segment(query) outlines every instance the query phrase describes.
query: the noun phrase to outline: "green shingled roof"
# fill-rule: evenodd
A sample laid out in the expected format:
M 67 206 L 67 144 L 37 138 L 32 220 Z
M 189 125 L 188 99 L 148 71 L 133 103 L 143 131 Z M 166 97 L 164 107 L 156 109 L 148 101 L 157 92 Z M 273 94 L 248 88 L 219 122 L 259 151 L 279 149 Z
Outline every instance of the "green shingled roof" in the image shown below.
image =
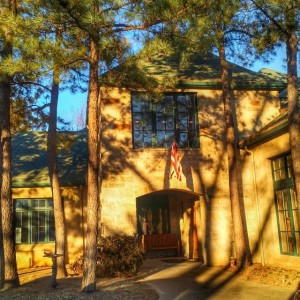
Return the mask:
M 157 85 L 169 85 L 169 87 L 187 87 L 210 88 L 221 88 L 220 70 L 221 71 L 219 60 L 217 56 L 211 54 L 204 57 L 200 55 L 194 54 L 186 56 L 184 52 L 167 51 L 149 55 L 142 52 L 129 62 L 126 62 L 121 66 L 109 71 L 104 77 L 104 82 L 114 86 L 116 82 L 118 86 L 135 87 L 136 83 L 133 74 L 134 69 L 136 73 L 139 69 L 141 75 L 137 80 L 146 83 L 146 77 L 151 78 L 152 81 L 156 80 Z M 229 62 L 229 73 L 231 77 L 231 83 L 233 88 L 238 89 L 274 89 L 283 90 L 286 86 L 286 78 L 278 73 L 266 72 L 256 72 Z M 118 74 L 121 69 L 124 75 L 121 78 Z M 144 76 L 144 80 L 140 79 Z M 114 78 L 115 82 L 111 79 Z
M 48 174 L 47 143 L 47 134 L 43 132 L 30 131 L 32 132 L 19 133 L 12 137 L 12 181 L 13 187 L 50 186 L 50 183 Z M 63 134 L 71 139 L 70 146 L 58 151 L 58 159 L 60 180 L 61 186 L 66 186 L 86 184 L 87 152 L 86 131 L 81 131 L 79 132 L 64 132 Z

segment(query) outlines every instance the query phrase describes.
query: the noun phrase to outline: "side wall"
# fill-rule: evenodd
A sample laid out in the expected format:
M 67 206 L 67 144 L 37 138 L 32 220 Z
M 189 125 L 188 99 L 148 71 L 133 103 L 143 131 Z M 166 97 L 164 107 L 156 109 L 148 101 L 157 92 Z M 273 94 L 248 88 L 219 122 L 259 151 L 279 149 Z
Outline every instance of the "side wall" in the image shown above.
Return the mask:
M 270 158 L 284 154 L 290 150 L 288 132 L 254 148 L 247 152 L 242 151 L 244 155 L 243 176 L 244 182 L 243 186 L 247 217 L 247 221 L 254 261 L 260 263 L 268 265 L 279 265 L 294 268 L 299 266 L 300 262 L 300 257 L 284 255 L 280 254 L 280 245 L 278 231 L 272 175 L 271 164 Z
M 67 262 L 71 263 L 78 256 L 82 253 L 83 245 L 83 232 L 82 228 L 83 224 L 83 206 L 85 201 L 85 189 L 82 187 L 72 187 L 68 188 L 62 188 L 62 195 L 64 202 L 65 216 L 67 236 Z M 16 255 L 18 268 L 24 268 L 36 266 L 52 266 L 52 259 L 44 257 L 44 252 L 54 252 L 55 247 L 55 243 L 40 243 L 38 244 L 24 244 L 16 245 Z M 34 188 L 13 188 L 12 193 L 13 199 L 45 198 L 52 198 L 51 188 L 47 187 L 38 187 Z

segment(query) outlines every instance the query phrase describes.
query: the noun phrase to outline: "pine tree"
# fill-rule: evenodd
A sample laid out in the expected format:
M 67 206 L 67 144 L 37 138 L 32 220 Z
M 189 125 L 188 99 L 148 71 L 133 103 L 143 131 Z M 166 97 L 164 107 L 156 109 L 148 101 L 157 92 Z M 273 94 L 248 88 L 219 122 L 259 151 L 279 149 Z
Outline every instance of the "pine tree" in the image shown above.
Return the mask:
M 241 195 L 239 191 L 239 179 L 238 174 L 239 162 L 237 129 L 234 120 L 234 110 L 230 96 L 230 92 L 231 86 L 230 82 L 227 58 L 227 50 L 234 54 L 234 48 L 231 44 L 230 38 L 227 37 L 228 33 L 235 34 L 235 39 L 238 35 L 237 19 L 236 16 L 239 11 L 239 1 L 224 1 L 220 0 L 216 1 L 183 1 L 182 7 L 186 9 L 183 14 L 179 16 L 180 20 L 173 20 L 176 25 L 175 29 L 176 39 L 181 38 L 185 43 L 185 52 L 206 56 L 214 52 L 219 54 L 220 72 L 220 78 L 222 89 L 222 97 L 224 109 L 224 113 L 226 140 L 226 152 L 228 159 L 229 192 L 231 204 L 234 244 L 234 249 L 232 255 L 236 257 L 238 268 L 252 263 L 252 259 L 249 244 L 245 212 Z M 211 266 L 210 256 L 207 252 L 207 264 Z M 209 237 L 207 237 L 207 248 L 209 253 Z
M 11 190 L 11 141 L 10 118 L 11 84 L 12 77 L 7 73 L 2 71 L 0 74 L 0 172 L 1 176 L 0 181 L 0 186 L 1 228 L 1 272 L 1 286 L 6 289 L 19 286 L 19 279 L 17 271 L 16 256 L 14 241 L 14 208 Z M 13 38 L 10 30 L 4 30 L 1 34 L 2 39 L 1 60 L 9 60 L 13 54 Z M 12 0 L 6 1 L 5 2 L 2 13 L 7 17 L 14 21 L 16 18 L 16 2 Z
M 124 36 L 124 32 L 129 31 L 145 30 L 156 25 L 161 23 L 165 20 L 162 13 L 164 8 L 168 11 L 170 1 L 158 1 L 155 7 L 151 2 L 143 1 L 132 1 L 128 0 L 118 1 L 106 1 L 88 0 L 79 2 L 70 0 L 61 0 L 56 2 L 65 13 L 70 21 L 85 34 L 88 47 L 88 57 L 84 58 L 89 62 L 89 84 L 87 108 L 88 148 L 89 159 L 88 160 L 88 179 L 87 184 L 88 188 L 87 203 L 87 222 L 86 245 L 84 252 L 84 265 L 82 285 L 82 292 L 91 292 L 95 291 L 96 273 L 96 262 L 98 229 L 101 186 L 101 158 L 100 154 L 101 144 L 101 108 L 102 104 L 99 95 L 99 70 L 100 64 L 103 64 L 107 70 L 111 67 L 115 66 L 126 56 L 127 44 Z
M 298 220 L 300 220 L 300 141 L 300 114 L 299 107 L 298 86 L 297 61 L 300 33 L 300 5 L 299 1 L 289 0 L 283 2 L 279 0 L 270 0 L 265 1 L 257 0 L 249 0 L 244 3 L 246 10 L 251 12 L 250 23 L 246 23 L 246 27 L 252 37 L 252 41 L 260 53 L 266 52 L 271 54 L 283 44 L 285 45 L 286 49 L 287 79 L 288 111 L 289 136 L 291 153 L 295 183 L 298 205 Z

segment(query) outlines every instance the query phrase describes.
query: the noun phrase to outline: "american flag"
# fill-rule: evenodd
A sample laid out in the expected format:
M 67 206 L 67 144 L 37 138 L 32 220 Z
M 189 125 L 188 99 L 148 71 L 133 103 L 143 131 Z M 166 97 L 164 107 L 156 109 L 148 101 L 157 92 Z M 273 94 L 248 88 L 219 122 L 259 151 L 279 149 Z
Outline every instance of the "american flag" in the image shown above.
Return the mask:
M 181 180 L 181 165 L 179 159 L 178 151 L 178 147 L 175 141 L 174 141 L 172 145 L 171 156 L 171 165 L 173 170 L 172 172 L 172 176 L 174 172 L 176 176 L 176 177 L 180 182 Z

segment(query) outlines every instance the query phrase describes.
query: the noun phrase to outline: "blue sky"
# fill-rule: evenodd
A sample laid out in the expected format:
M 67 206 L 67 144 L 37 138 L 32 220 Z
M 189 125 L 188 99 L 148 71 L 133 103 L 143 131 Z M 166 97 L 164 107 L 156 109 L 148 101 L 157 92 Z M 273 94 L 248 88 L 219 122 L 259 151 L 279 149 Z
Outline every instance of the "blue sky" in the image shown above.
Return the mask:
M 60 93 L 59 101 L 58 110 L 59 115 L 68 121 L 72 121 L 74 112 L 79 111 L 84 107 L 86 107 L 87 97 L 87 93 L 82 93 L 72 94 L 66 91 Z M 285 52 L 283 49 L 280 49 L 277 54 L 277 56 L 271 59 L 270 63 L 267 64 L 261 61 L 257 61 L 250 69 L 257 72 L 263 68 L 267 68 L 272 69 L 279 72 L 286 73 Z
M 272 69 L 279 72 L 286 73 L 287 73 L 286 68 L 286 56 L 285 49 L 279 49 L 277 52 L 277 53 L 276 57 L 271 57 L 269 65 L 261 61 L 258 61 L 250 68 L 254 71 L 258 71 L 262 68 L 267 68 Z

